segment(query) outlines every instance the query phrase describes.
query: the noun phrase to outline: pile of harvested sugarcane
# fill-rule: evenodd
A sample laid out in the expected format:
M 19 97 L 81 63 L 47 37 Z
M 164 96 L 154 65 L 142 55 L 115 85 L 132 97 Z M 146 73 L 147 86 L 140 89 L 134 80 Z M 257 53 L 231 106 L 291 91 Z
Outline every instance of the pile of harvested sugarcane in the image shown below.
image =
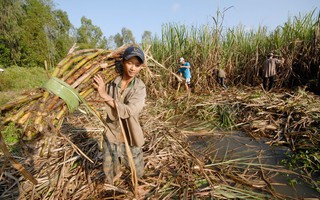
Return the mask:
M 189 98 L 187 104 L 185 98 L 169 101 L 164 106 L 171 108 L 161 112 L 165 119 L 169 118 L 176 119 L 177 126 L 184 121 L 180 119 L 192 118 L 203 122 L 203 126 L 213 129 L 222 128 L 226 129 L 241 130 L 246 132 L 255 138 L 267 137 L 271 139 L 273 143 L 281 143 L 289 146 L 294 150 L 298 147 L 303 138 L 305 143 L 315 144 L 317 147 L 320 143 L 319 127 L 320 123 L 320 98 L 319 96 L 307 91 L 302 87 L 291 91 L 284 89 L 271 92 L 265 92 L 259 87 L 244 87 L 240 88 L 228 88 L 228 90 L 222 90 L 212 91 L 210 96 L 199 96 Z M 176 107 L 169 107 L 169 105 L 176 105 Z
M 112 186 L 105 183 L 102 165 L 102 156 L 98 140 L 103 128 L 94 117 L 76 111 L 73 115 L 67 115 L 61 130 L 61 134 L 49 136 L 33 145 L 26 144 L 29 149 L 16 158 L 28 168 L 38 181 L 38 184 L 33 184 L 29 181 L 22 178 L 20 174 L 8 164 L 1 167 L 0 192 L 0 198 L 9 199 L 124 199 L 131 199 L 135 198 L 130 185 L 130 176 L 128 172 L 124 173 L 119 182 Z M 139 181 L 138 191 L 140 199 L 165 199 L 219 198 L 223 199 L 230 198 L 247 199 L 254 195 L 259 199 L 270 197 L 268 188 L 262 188 L 264 195 L 250 190 L 244 191 L 242 186 L 238 184 L 236 179 L 225 178 L 221 173 L 233 175 L 234 169 L 230 170 L 233 164 L 216 163 L 214 167 L 206 164 L 204 158 L 192 152 L 185 140 L 189 136 L 170 123 L 159 120 L 159 115 L 151 115 L 156 102 L 147 102 L 147 108 L 141 118 L 147 141 L 144 147 L 145 174 Z M 244 177 L 248 178 L 248 184 L 257 183 L 256 177 L 249 178 L 249 174 L 243 173 Z M 263 182 L 253 187 L 257 189 L 267 184 Z M 0 163 L 5 163 L 4 157 L 0 157 Z M 50 144 L 50 148 L 48 148 L 45 144 Z M 250 172 L 257 169 L 250 168 Z

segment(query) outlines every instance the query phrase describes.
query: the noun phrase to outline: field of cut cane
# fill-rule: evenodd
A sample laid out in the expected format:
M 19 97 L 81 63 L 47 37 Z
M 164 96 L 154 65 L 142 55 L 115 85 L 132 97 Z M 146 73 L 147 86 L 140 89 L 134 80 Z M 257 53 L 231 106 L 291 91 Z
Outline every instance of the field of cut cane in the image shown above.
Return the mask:
M 210 98 L 192 95 L 188 98 L 183 94 L 178 98 L 174 98 L 166 104 L 161 103 L 163 99 L 156 101 L 149 99 L 142 115 L 141 120 L 147 141 L 143 148 L 145 167 L 145 174 L 138 182 L 138 194 L 141 199 L 212 199 L 289 199 L 313 197 L 318 194 L 315 190 L 307 195 L 298 192 L 285 195 L 274 188 L 281 184 L 272 178 L 278 175 L 289 176 L 295 176 L 297 180 L 316 186 L 317 180 L 305 174 L 286 167 L 280 163 L 272 165 L 263 163 L 264 156 L 250 157 L 244 157 L 236 159 L 228 158 L 227 151 L 224 159 L 219 159 L 214 157 L 216 149 L 209 147 L 201 152 L 194 147 L 188 138 L 192 136 L 202 137 L 219 135 L 223 133 L 218 123 L 224 121 L 207 119 L 214 117 L 214 110 L 220 111 L 214 107 L 224 106 L 229 107 L 232 129 L 247 131 L 253 138 L 267 137 L 266 143 L 275 143 L 293 145 L 297 148 L 315 144 L 319 145 L 319 140 L 312 132 L 315 115 L 319 115 L 319 108 L 314 105 L 319 102 L 319 97 L 300 91 L 289 93 L 263 94 L 259 97 L 253 95 L 258 92 L 259 88 L 257 90 L 229 91 L 221 91 L 210 94 Z M 104 128 L 94 116 L 89 116 L 77 110 L 72 114 L 66 116 L 60 132 L 56 134 L 47 134 L 35 142 L 23 142 L 19 144 L 22 148 L 14 157 L 28 169 L 39 182 L 35 185 L 27 180 L 7 162 L 5 157 L 1 157 L 2 169 L 1 189 L 3 197 L 7 199 L 57 199 L 133 199 L 135 195 L 131 184 L 129 172 L 123 174 L 120 180 L 113 186 L 104 183 L 104 174 L 102 168 L 102 156 L 99 145 L 101 140 L 101 134 Z M 297 107 L 302 116 L 297 120 L 288 122 L 288 114 L 285 107 Z M 282 125 L 289 128 L 296 129 L 293 134 L 284 135 L 275 131 Z M 100 113 L 104 113 L 104 105 L 95 102 L 93 97 L 91 104 L 98 108 Z M 176 114 L 172 117 L 169 105 L 178 105 L 175 109 Z M 303 102 L 307 102 L 311 108 L 304 106 L 298 108 Z M 211 117 L 204 115 L 206 111 Z M 191 105 L 186 110 L 185 105 Z M 284 121 L 290 124 L 280 124 Z M 297 144 L 302 141 L 304 145 Z M 228 96 L 222 94 L 228 92 Z

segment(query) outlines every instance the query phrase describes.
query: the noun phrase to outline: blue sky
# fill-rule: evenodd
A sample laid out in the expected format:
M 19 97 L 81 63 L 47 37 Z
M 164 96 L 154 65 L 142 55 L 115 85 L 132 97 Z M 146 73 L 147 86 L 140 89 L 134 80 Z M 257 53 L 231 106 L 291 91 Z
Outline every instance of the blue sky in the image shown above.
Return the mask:
M 134 34 L 136 41 L 140 41 L 142 35 L 146 30 L 151 32 L 160 36 L 162 25 L 167 23 L 184 24 L 188 26 L 200 26 L 206 24 L 213 24 L 212 16 L 215 17 L 218 9 L 221 11 L 229 7 L 234 6 L 225 12 L 223 26 L 231 28 L 241 24 L 250 29 L 255 29 L 260 26 L 266 26 L 271 30 L 279 25 L 283 25 L 290 18 L 308 13 L 315 9 L 319 14 L 320 0 L 158 0 L 154 1 L 140 0 L 122 0 L 118 1 L 114 0 L 53 0 L 57 8 L 67 12 L 71 22 L 77 29 L 81 24 L 80 20 L 82 16 L 92 20 L 93 25 L 99 26 L 106 37 L 120 33 L 123 27 L 130 29 Z

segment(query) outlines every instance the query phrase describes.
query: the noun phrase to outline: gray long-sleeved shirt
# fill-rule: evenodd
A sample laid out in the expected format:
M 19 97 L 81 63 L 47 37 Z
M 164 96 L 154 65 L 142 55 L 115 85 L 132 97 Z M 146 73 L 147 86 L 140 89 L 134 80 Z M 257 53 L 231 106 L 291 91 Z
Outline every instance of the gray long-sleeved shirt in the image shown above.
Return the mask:
M 277 75 L 276 74 L 276 65 L 279 64 L 283 64 L 283 61 L 279 59 L 275 58 L 271 58 L 273 57 L 269 58 L 264 62 L 264 67 L 263 76 L 267 78 L 273 76 Z
M 143 132 L 141 126 L 139 122 L 139 116 L 145 104 L 146 93 L 146 89 L 145 85 L 141 79 L 135 78 L 128 88 L 124 90 L 122 94 L 120 92 L 120 87 L 122 78 L 123 77 L 119 76 L 107 85 L 106 89 L 108 94 L 114 99 L 118 109 L 119 115 L 118 115 L 117 111 L 109 106 L 107 106 L 107 113 L 108 115 L 106 120 L 110 130 L 107 130 L 107 135 L 108 139 L 111 143 L 115 143 L 119 144 L 124 142 L 123 134 L 121 133 L 121 129 L 119 120 L 119 116 L 121 120 L 130 146 L 136 146 L 141 147 L 144 143 L 144 137 Z

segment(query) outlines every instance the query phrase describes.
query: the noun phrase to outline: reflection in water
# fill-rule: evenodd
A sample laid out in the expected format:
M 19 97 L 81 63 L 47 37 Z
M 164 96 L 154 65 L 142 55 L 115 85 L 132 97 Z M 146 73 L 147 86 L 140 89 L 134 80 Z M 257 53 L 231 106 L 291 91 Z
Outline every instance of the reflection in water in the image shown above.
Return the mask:
M 248 163 L 252 166 L 257 167 L 257 163 L 261 167 L 265 169 L 263 173 L 256 173 L 259 174 L 265 174 L 261 178 L 265 180 L 274 190 L 277 193 L 295 199 L 320 197 L 319 193 L 305 184 L 304 183 L 300 176 L 291 171 L 287 170 L 282 166 L 281 161 L 286 157 L 286 153 L 290 153 L 290 149 L 284 146 L 270 146 L 266 144 L 267 139 L 261 139 L 257 140 L 247 136 L 243 133 L 239 132 L 228 133 L 222 132 L 217 134 L 197 135 L 191 135 L 187 138 L 195 154 L 195 155 L 204 156 L 210 159 L 211 165 L 215 165 L 215 163 L 224 163 L 228 162 L 231 165 L 243 168 L 244 162 Z M 293 183 L 290 186 L 289 181 L 298 180 Z M 235 162 L 229 162 L 233 160 Z

